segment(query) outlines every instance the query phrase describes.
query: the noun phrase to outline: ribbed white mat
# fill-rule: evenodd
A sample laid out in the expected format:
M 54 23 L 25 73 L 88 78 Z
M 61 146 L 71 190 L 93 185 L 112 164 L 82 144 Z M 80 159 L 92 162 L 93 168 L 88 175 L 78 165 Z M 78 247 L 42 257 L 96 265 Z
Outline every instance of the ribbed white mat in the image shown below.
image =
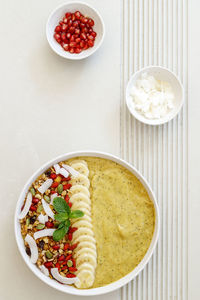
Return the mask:
M 121 94 L 121 156 L 136 166 L 149 181 L 157 197 L 161 215 L 161 231 L 158 246 L 150 262 L 143 272 L 132 282 L 121 290 L 121 300 L 135 300 L 186 300 L 188 287 L 187 272 L 187 241 L 188 237 L 187 228 L 188 219 L 187 210 L 187 159 L 188 155 L 187 144 L 188 134 L 187 111 L 187 25 L 187 17 L 188 7 L 187 0 L 121 0 L 121 20 L 122 24 L 121 41 Z M 185 89 L 185 103 L 183 109 L 177 118 L 166 125 L 158 127 L 145 126 L 138 122 L 129 115 L 125 105 L 125 86 L 131 74 L 141 68 L 151 64 L 164 66 L 175 72 L 181 80 Z

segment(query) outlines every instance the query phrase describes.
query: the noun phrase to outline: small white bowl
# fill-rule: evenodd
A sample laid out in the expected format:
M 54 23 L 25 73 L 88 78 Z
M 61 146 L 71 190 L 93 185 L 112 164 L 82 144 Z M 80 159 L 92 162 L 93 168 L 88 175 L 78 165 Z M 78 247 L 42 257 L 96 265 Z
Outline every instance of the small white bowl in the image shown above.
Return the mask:
M 73 60 L 79 60 L 87 57 L 93 54 L 101 45 L 103 41 L 105 33 L 105 28 L 103 20 L 99 13 L 91 6 L 83 2 L 68 2 L 56 8 L 50 15 L 47 22 L 46 27 L 46 34 L 49 44 L 53 51 L 62 57 Z M 61 46 L 54 38 L 54 32 L 55 28 L 64 16 L 66 12 L 74 12 L 79 11 L 85 16 L 87 16 L 93 19 L 95 23 L 94 30 L 97 34 L 94 45 L 93 47 L 83 51 L 78 54 L 72 54 L 64 50 Z
M 183 103 L 183 87 L 180 81 L 176 75 L 174 73 L 167 69 L 163 67 L 159 66 L 148 66 L 148 67 L 141 69 L 132 75 L 127 85 L 126 92 L 126 103 L 129 110 L 132 115 L 138 120 L 146 124 L 151 125 L 160 125 L 168 122 L 171 120 L 178 114 L 182 107 Z M 132 95 L 131 97 L 130 92 L 130 91 L 133 86 L 136 82 L 141 76 L 144 72 L 155 77 L 156 79 L 166 81 L 170 84 L 174 93 L 175 98 L 174 107 L 166 116 L 159 119 L 149 119 L 144 116 L 138 111 L 134 108 Z
M 29 268 L 37 277 L 50 286 L 60 291 L 70 294 L 82 296 L 101 295 L 115 290 L 121 287 L 129 282 L 139 274 L 144 268 L 150 259 L 154 250 L 156 246 L 159 234 L 160 222 L 159 209 L 156 200 L 155 196 L 150 186 L 145 179 L 139 172 L 138 170 L 131 165 L 125 161 L 113 155 L 101 152 L 95 151 L 86 151 L 82 152 L 74 152 L 62 155 L 48 162 L 37 170 L 27 182 L 24 187 L 20 195 L 16 206 L 14 223 L 15 229 L 15 236 L 17 243 L 18 248 L 25 262 Z M 155 227 L 154 232 L 151 243 L 145 255 L 141 261 L 133 271 L 129 273 L 125 276 L 118 280 L 110 284 L 98 288 L 84 289 L 78 289 L 72 286 L 60 284 L 60 283 L 46 276 L 40 271 L 36 265 L 31 263 L 28 255 L 26 254 L 19 221 L 18 216 L 21 210 L 22 205 L 24 201 L 25 196 L 31 185 L 37 178 L 51 166 L 59 162 L 75 157 L 80 157 L 82 156 L 90 156 L 104 158 L 115 162 L 123 166 L 137 177 L 143 185 L 147 191 L 149 196 L 152 201 L 154 205 L 155 213 Z

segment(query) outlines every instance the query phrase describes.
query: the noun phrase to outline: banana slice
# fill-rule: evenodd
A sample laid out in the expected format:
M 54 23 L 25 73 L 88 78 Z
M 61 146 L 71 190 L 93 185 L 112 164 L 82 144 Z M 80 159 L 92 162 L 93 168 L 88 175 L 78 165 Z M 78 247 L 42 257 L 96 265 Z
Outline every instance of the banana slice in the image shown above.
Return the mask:
M 76 193 L 78 194 L 74 194 L 70 199 L 70 202 L 73 203 L 77 203 L 81 201 L 82 202 L 84 202 L 90 206 L 91 205 L 91 201 L 89 197 L 82 193 Z
M 81 208 L 81 210 L 84 214 L 85 215 L 86 215 L 90 217 L 91 217 L 91 212 L 86 208 Z M 80 218 L 83 220 L 84 218 L 84 216 Z
M 73 196 L 75 194 L 81 193 L 89 197 L 90 197 L 90 193 L 88 189 L 84 186 L 82 185 L 77 185 L 79 184 L 72 186 L 69 191 L 69 196 Z
M 89 263 L 86 262 L 84 263 L 79 266 L 79 270 L 78 270 L 77 274 L 83 270 L 91 270 L 89 271 L 93 272 L 94 275 L 95 270 L 93 266 Z
M 94 274 L 91 270 L 87 269 L 88 270 L 82 270 L 82 271 L 78 273 L 77 277 L 78 279 L 75 283 L 76 287 L 79 288 L 88 288 L 92 286 L 94 282 Z
M 84 248 L 89 248 L 95 251 L 96 251 L 96 246 L 93 242 L 87 241 L 82 241 L 84 242 L 80 242 L 77 246 L 74 251 L 74 255 L 75 254 L 79 251 L 80 251 Z
M 88 235 L 93 237 L 94 235 L 93 231 L 89 228 L 83 227 L 79 228 L 78 227 L 78 231 L 77 229 L 73 234 L 73 239 L 72 241 L 76 240 L 76 238 L 78 238 L 80 236 L 84 235 Z
M 82 201 L 78 202 L 74 201 L 72 204 L 72 205 L 71 209 L 74 210 L 82 210 L 84 208 L 88 209 L 90 212 L 91 207 L 90 209 L 90 205 L 85 202 Z
M 96 241 L 94 237 L 86 234 L 78 236 L 75 240 L 74 238 L 73 242 L 74 244 L 77 243 L 86 242 L 84 241 L 89 242 L 90 242 L 94 244 L 95 245 L 96 245 Z
M 71 160 L 73 161 L 69 162 L 70 167 L 72 164 L 80 163 L 84 164 L 87 168 L 88 167 L 87 162 L 83 160 L 79 159 L 74 159 L 76 160 Z
M 89 223 L 87 220 L 81 220 L 83 219 L 79 220 L 74 223 L 73 223 L 72 227 L 78 227 L 76 228 L 84 227 L 92 229 L 93 227 L 90 221 Z
M 87 178 L 89 174 L 89 170 L 88 168 L 85 164 L 78 162 L 80 163 L 75 163 L 71 164 L 71 167 L 77 171 L 81 174 L 85 175 Z
M 80 218 L 76 219 L 71 219 L 71 224 L 73 224 L 78 221 L 80 220 L 83 221 L 87 221 L 91 223 L 92 223 L 92 220 L 90 216 L 85 214 L 84 215 L 84 216 Z
M 94 256 L 96 258 L 97 258 L 97 254 L 96 251 L 90 248 L 82 248 L 82 249 L 78 251 L 75 253 L 74 252 L 74 256 L 76 259 L 83 254 L 90 254 Z
M 84 253 L 79 256 L 77 257 L 76 264 L 78 269 L 79 267 L 82 263 L 87 262 L 91 264 L 95 269 L 97 264 L 96 258 L 92 255 L 88 253 Z
M 89 188 L 90 184 L 90 183 L 89 179 L 85 176 L 81 174 L 75 177 L 72 177 L 70 183 L 73 185 L 82 185 L 86 187 L 87 188 Z

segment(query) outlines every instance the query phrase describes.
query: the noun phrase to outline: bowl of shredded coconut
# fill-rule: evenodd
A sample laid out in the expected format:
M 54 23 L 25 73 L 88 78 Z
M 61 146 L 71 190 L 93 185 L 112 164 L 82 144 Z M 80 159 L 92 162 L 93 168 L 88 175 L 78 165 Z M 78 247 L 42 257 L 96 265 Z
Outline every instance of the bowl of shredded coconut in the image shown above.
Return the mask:
M 168 69 L 158 66 L 150 66 L 140 70 L 132 75 L 128 83 L 126 91 L 126 103 L 129 110 L 132 115 L 138 120 L 146 124 L 153 125 L 158 125 L 163 124 L 170 121 L 178 114 L 182 107 L 183 103 L 183 87 L 180 81 L 176 75 Z

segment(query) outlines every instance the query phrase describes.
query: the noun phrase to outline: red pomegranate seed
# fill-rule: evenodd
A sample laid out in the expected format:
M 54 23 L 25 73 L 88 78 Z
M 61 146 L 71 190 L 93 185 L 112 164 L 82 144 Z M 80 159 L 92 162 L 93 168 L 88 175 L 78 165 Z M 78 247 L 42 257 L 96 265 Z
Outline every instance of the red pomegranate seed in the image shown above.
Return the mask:
M 31 204 L 30 210 L 32 211 L 36 211 L 37 209 L 37 207 L 32 205 Z
M 68 202 L 70 198 L 69 199 L 69 195 L 66 195 L 65 197 L 65 201 Z
M 63 47 L 64 50 L 67 51 L 69 50 L 69 44 L 64 44 Z
M 90 36 L 89 34 L 88 39 L 93 41 L 94 39 L 94 38 L 91 34 Z
M 94 22 L 91 18 L 90 20 L 89 18 L 88 23 L 90 27 L 94 26 Z
M 70 189 L 72 185 L 70 184 L 66 184 L 64 185 L 63 186 L 64 191 L 65 190 Z
M 62 26 L 64 24 L 63 21 L 61 21 L 58 23 Z
M 72 233 L 68 233 L 68 238 L 70 242 L 72 239 Z
M 55 250 L 59 250 L 60 249 L 60 245 L 55 245 L 51 247 Z
M 81 41 L 81 39 L 79 37 L 75 39 L 76 44 L 77 43 L 80 43 Z
M 55 39 L 57 40 L 61 38 L 61 35 L 57 33 L 55 33 L 54 36 Z
M 61 255 L 60 257 L 59 255 L 58 261 L 61 262 L 59 261 L 64 261 L 65 259 L 65 255 Z
M 69 271 L 72 272 L 76 272 L 77 270 L 77 268 L 73 267 L 69 267 Z
M 67 24 L 63 24 L 62 27 L 62 31 L 66 31 L 68 29 L 68 25 Z
M 63 271 L 69 268 L 68 267 L 67 265 L 62 267 L 61 271 Z
M 54 179 L 58 176 L 54 173 L 52 173 L 50 176 L 51 179 Z
M 64 248 L 64 250 L 68 250 L 69 246 L 70 247 L 69 243 L 65 243 Z
M 86 39 L 86 34 L 85 33 L 81 33 L 80 38 L 84 40 Z
M 85 24 L 84 23 L 80 23 L 80 27 L 81 29 L 85 28 Z
M 56 188 L 59 184 L 58 182 L 53 182 L 51 186 L 52 188 Z
M 77 45 L 77 43 L 75 42 L 70 42 L 69 46 L 73 48 L 75 48 Z
M 71 260 L 72 260 L 74 268 L 75 266 L 76 268 L 76 263 L 75 259 L 72 258 Z
M 61 264 L 57 263 L 55 265 L 56 268 L 60 269 L 60 265 Z
M 69 31 L 70 33 L 74 33 L 75 29 L 75 27 L 71 26 L 69 29 Z
M 82 21 L 85 25 L 88 21 L 88 18 L 83 18 Z M 91 26 L 91 25 L 90 24 L 90 26 Z
M 74 274 L 68 273 L 70 274 L 66 274 L 67 279 L 68 278 L 73 278 L 77 276 Z
M 51 194 L 55 194 L 57 192 L 55 190 L 51 190 Z
M 80 29 L 76 28 L 74 33 L 78 35 L 80 34 Z
M 69 52 L 73 54 L 74 52 L 74 48 L 70 48 Z
M 70 11 L 69 13 L 68 11 L 65 15 L 66 18 L 70 17 L 71 15 Z
M 89 47 L 87 44 L 83 47 L 83 50 L 87 50 Z
M 97 33 L 93 31 L 92 30 L 91 35 L 94 37 L 96 37 Z
M 77 247 L 78 243 L 75 244 L 70 246 L 70 250 L 73 250 Z
M 68 261 L 70 258 L 71 260 L 72 254 L 69 254 L 65 259 L 65 261 Z
M 82 14 L 78 11 L 76 11 L 75 14 L 76 19 L 80 19 L 81 15 Z
M 77 28 L 79 25 L 77 21 L 74 21 L 73 23 L 73 27 Z
M 52 222 L 48 221 L 46 223 L 45 221 L 45 226 L 48 228 L 53 228 L 54 226 L 54 224 Z
M 72 207 L 72 203 L 70 201 L 68 204 L 70 208 Z
M 91 40 L 88 41 L 88 46 L 91 47 L 93 47 L 94 46 L 94 42 Z
M 68 24 L 68 19 L 67 18 L 63 18 L 63 22 L 64 24 Z
M 66 34 L 64 33 L 61 34 L 61 38 L 64 42 L 66 39 Z
M 71 16 L 71 20 L 74 22 L 76 19 L 75 14 L 72 14 Z
M 70 38 L 70 42 L 74 42 L 75 40 L 75 36 L 73 34 Z
M 92 28 L 89 28 L 88 31 L 90 34 L 93 32 Z
M 68 22 L 67 23 L 69 27 L 72 26 L 72 22 L 73 24 L 72 20 L 68 20 Z
M 85 26 L 82 30 L 83 33 L 88 33 L 88 30 Z
M 34 203 L 32 204 L 36 204 L 40 201 L 39 200 L 38 198 L 33 198 L 32 202 Z
M 45 262 L 44 264 L 46 268 L 52 268 L 53 266 L 53 265 L 52 261 L 48 262 Z
M 84 48 L 85 44 L 85 42 L 83 41 L 80 42 L 80 47 L 83 48 Z
M 71 233 L 73 233 L 79 229 L 77 227 L 73 227 L 72 229 L 71 227 Z
M 59 26 L 56 26 L 55 31 L 57 33 L 59 33 L 61 30 L 61 26 L 57 25 Z
M 72 34 L 68 32 L 67 34 L 66 32 L 66 38 L 69 39 L 70 39 L 71 35 Z

